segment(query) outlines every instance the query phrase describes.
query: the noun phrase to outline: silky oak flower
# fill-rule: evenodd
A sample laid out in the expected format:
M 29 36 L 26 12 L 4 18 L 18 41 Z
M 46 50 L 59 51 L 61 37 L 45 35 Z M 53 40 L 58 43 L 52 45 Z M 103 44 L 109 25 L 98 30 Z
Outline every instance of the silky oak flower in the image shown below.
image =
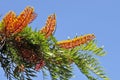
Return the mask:
M 45 35 L 46 39 L 47 38 L 51 35 L 52 35 L 55 30 L 56 26 L 56 16 L 57 15 L 53 14 L 49 16 L 48 17 L 46 23 L 46 24 L 39 32 Z
M 57 45 L 62 48 L 68 49 L 73 48 L 77 46 L 81 46 L 79 45 L 84 44 L 88 42 L 89 41 L 93 40 L 95 38 L 94 34 L 87 34 L 73 39 L 65 40 L 57 42 Z
M 22 31 L 24 27 L 25 27 L 36 18 L 36 13 L 35 13 L 33 8 L 28 6 L 28 7 L 25 8 L 20 14 L 21 15 L 16 16 L 16 14 L 12 11 L 8 12 L 3 19 L 3 23 L 5 27 L 5 30 L 4 30 L 7 36 L 11 35 L 12 33 L 13 35 L 18 33 Z

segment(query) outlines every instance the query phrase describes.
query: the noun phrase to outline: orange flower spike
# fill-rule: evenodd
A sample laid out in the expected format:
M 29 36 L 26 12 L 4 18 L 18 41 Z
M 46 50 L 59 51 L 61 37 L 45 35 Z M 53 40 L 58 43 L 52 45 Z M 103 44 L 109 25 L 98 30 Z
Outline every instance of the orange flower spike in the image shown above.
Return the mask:
M 73 43 L 74 48 L 75 47 L 80 45 L 83 44 L 87 43 L 89 41 L 93 40 L 95 38 L 94 34 L 86 34 L 88 35 L 81 36 L 72 40 L 74 40 Z
M 25 27 L 36 18 L 36 13 L 35 13 L 33 8 L 31 7 L 27 7 L 22 11 L 24 12 L 20 12 L 22 13 L 16 18 L 18 19 L 14 22 L 14 26 L 16 26 L 15 29 L 16 30 L 12 33 L 15 34 L 21 32 L 24 27 Z
M 51 35 L 53 35 L 51 34 L 55 31 L 56 23 L 56 17 L 54 13 L 52 16 L 51 14 L 51 21 L 50 25 L 51 23 L 49 30 L 49 31 L 46 36 L 47 37 L 49 37 Z
M 51 35 L 52 35 L 53 31 L 54 32 L 56 25 L 56 18 L 55 14 L 48 16 L 46 23 L 46 24 L 39 32 L 45 35 L 46 39 L 47 38 Z
M 88 42 L 89 41 L 93 40 L 95 38 L 94 34 L 89 34 L 75 38 L 71 40 L 65 40 L 57 42 L 57 46 L 58 45 L 62 48 L 68 49 L 73 48 L 77 46 L 81 46 L 79 45 L 84 44 Z
M 71 44 L 72 40 L 63 40 L 65 41 L 60 41 L 56 43 L 61 47 L 66 49 L 71 47 L 72 46 L 72 42 Z
M 49 32 L 51 23 L 52 19 L 51 21 L 51 16 L 48 16 L 48 19 L 47 19 L 45 27 L 43 27 L 40 31 L 40 33 L 44 33 L 46 36 L 48 32 Z
M 9 11 L 3 19 L 3 21 L 5 28 L 7 34 L 12 32 L 14 29 L 13 23 L 15 18 L 16 18 L 16 14 L 12 11 L 10 11 L 10 13 Z

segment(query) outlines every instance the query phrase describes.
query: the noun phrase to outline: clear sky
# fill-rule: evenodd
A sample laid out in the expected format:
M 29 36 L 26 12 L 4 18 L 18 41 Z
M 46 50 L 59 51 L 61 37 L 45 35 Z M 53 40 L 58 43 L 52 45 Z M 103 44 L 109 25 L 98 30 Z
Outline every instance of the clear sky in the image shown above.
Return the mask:
M 0 0 L 0 15 L 2 15 L 2 17 L 0 17 L 0 19 L 10 10 L 12 10 L 16 12 L 18 14 L 27 6 L 29 5 L 34 7 L 35 8 L 35 12 L 39 15 L 38 16 L 30 25 L 31 26 L 34 28 L 40 29 L 45 23 L 47 16 L 53 13 L 55 13 L 57 17 L 57 28 L 54 36 L 59 40 L 67 39 L 67 38 L 69 35 L 71 39 L 72 38 L 76 35 L 76 32 L 78 35 L 90 33 L 94 33 L 96 36 L 97 41 L 99 46 L 105 45 L 105 50 L 106 50 L 108 54 L 106 56 L 102 57 L 98 57 L 101 63 L 101 64 L 105 69 L 105 71 L 111 79 L 112 80 L 118 80 L 120 75 L 119 70 L 120 72 L 120 50 L 119 52 L 120 46 L 120 21 L 120 0 L 60 0 L 56 1 L 52 0 Z M 75 77 L 70 80 L 87 80 L 84 75 L 83 76 L 80 72 L 77 68 L 74 69 Z M 2 70 L 2 68 L 0 68 L 0 80 L 7 80 L 4 75 L 4 73 Z M 42 74 L 38 74 L 38 78 L 33 79 L 35 80 L 42 80 L 41 75 Z

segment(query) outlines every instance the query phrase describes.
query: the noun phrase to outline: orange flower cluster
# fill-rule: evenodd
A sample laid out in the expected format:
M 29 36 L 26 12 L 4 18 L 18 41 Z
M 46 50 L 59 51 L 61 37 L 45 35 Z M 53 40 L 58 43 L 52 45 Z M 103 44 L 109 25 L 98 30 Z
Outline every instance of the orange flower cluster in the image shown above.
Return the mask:
M 10 34 L 15 34 L 21 32 L 24 27 L 25 27 L 36 18 L 36 13 L 35 13 L 33 8 L 28 6 L 29 7 L 27 7 L 23 10 L 19 16 L 15 16 L 17 15 L 12 11 L 8 12 L 4 18 L 3 17 L 3 21 L 5 28 L 5 32 L 7 36 L 12 35 Z
M 84 44 L 91 40 L 93 40 L 95 38 L 94 34 L 89 34 L 82 36 L 69 40 L 65 40 L 57 42 L 57 46 L 58 45 L 62 48 L 68 49 L 73 48 L 77 46 L 81 46 L 79 45 Z
M 56 18 L 55 14 L 48 16 L 48 18 L 46 22 L 46 24 L 39 32 L 45 35 L 46 39 L 47 38 L 51 35 L 52 35 L 53 31 L 54 32 L 56 25 Z

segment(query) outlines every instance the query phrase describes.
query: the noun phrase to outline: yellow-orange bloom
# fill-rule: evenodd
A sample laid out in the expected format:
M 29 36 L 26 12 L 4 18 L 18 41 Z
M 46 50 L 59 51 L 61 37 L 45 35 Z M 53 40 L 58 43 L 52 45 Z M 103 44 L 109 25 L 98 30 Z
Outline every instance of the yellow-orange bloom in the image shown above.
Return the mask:
M 31 22 L 35 19 L 36 15 L 36 13 L 35 13 L 33 8 L 28 6 L 29 7 L 27 7 L 22 11 L 20 15 L 16 17 L 16 14 L 12 11 L 11 11 L 7 14 L 6 15 L 3 19 L 3 21 L 5 28 L 6 35 L 16 34 L 17 33 L 21 32 L 24 27 L 25 27 Z
M 36 13 L 34 13 L 34 9 L 31 7 L 26 7 L 23 11 L 22 13 L 21 11 L 21 13 L 17 18 L 14 23 L 15 29 L 16 30 L 12 33 L 15 34 L 19 32 L 25 27 L 27 26 L 25 25 L 27 25 L 32 21 L 35 19 L 36 15 Z
M 56 18 L 55 14 L 48 16 L 48 18 L 46 22 L 46 24 L 39 32 L 45 35 L 46 39 L 47 38 L 51 35 L 52 35 L 55 30 L 56 24 Z
M 83 36 L 82 36 L 69 40 L 65 40 L 57 42 L 57 46 L 58 45 L 62 48 L 68 49 L 73 48 L 77 46 L 81 46 L 79 45 L 84 44 L 88 42 L 89 41 L 93 40 L 95 38 L 94 34 L 88 34 Z
M 3 19 L 3 21 L 5 28 L 5 32 L 8 34 L 12 32 L 13 32 L 14 28 L 14 26 L 12 25 L 16 17 L 16 14 L 12 11 L 10 11 L 10 13 L 9 11 Z

